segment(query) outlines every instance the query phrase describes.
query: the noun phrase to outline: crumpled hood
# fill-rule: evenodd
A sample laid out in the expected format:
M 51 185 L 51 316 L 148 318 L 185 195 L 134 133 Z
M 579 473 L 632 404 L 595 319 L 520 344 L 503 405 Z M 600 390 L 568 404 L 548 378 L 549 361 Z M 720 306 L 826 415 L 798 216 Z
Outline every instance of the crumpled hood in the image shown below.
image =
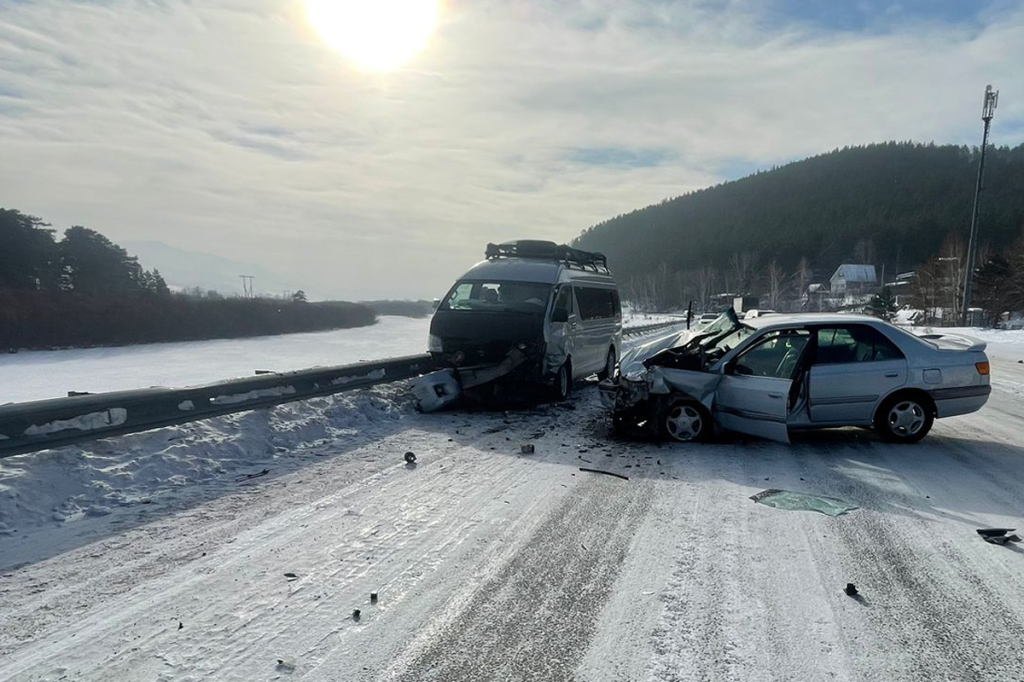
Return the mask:
M 620 361 L 620 373 L 624 376 L 645 372 L 643 361 L 662 351 L 684 345 L 694 336 L 697 330 L 674 331 L 634 346 L 624 353 Z

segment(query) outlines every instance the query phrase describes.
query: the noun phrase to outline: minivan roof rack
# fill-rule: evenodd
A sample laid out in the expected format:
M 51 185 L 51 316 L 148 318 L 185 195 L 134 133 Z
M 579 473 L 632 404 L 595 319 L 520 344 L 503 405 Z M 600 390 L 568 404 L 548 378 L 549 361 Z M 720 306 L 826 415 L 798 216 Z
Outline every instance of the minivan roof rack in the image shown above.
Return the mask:
M 488 260 L 512 257 L 548 260 L 563 262 L 570 266 L 577 266 L 583 269 L 608 272 L 607 259 L 603 253 L 585 251 L 543 240 L 518 240 L 497 244 L 489 243 L 486 248 L 485 255 Z

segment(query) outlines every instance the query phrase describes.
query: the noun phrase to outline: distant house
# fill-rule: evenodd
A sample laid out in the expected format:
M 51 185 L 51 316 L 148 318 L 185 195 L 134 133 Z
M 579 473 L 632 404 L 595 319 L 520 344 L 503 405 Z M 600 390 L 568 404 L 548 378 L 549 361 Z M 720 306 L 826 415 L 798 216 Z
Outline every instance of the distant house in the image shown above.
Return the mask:
M 859 296 L 872 293 L 878 288 L 878 281 L 875 266 L 864 264 L 841 264 L 832 276 L 830 290 L 834 297 L 845 297 Z

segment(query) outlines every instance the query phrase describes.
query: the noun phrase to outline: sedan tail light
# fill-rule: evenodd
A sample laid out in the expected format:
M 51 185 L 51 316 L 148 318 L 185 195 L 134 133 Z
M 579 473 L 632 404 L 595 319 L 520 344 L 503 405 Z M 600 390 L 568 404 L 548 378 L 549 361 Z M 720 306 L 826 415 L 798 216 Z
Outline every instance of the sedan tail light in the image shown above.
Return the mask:
M 979 362 L 975 364 L 977 371 L 981 375 L 990 375 L 990 365 L 987 361 L 985 362 Z

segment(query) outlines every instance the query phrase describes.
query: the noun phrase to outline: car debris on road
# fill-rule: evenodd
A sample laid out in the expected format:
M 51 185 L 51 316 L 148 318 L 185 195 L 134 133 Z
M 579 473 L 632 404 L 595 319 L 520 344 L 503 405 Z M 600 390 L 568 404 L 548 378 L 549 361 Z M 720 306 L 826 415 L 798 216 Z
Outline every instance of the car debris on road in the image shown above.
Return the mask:
M 1004 545 L 1008 543 L 1020 543 L 1022 540 L 1017 534 L 1007 535 L 1016 530 L 1012 528 L 984 528 L 975 530 L 985 541 L 991 544 Z
M 767 489 L 750 497 L 754 502 L 778 509 L 805 511 L 815 511 L 833 517 L 842 515 L 859 508 L 837 498 L 776 489 Z

